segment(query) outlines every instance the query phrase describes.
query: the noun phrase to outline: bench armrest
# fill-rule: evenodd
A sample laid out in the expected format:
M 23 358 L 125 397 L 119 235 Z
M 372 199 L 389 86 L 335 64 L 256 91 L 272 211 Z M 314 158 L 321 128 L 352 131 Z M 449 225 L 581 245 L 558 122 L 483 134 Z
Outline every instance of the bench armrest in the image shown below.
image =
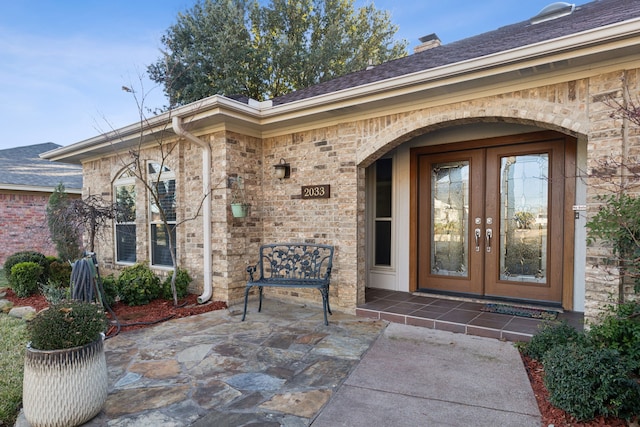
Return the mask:
M 256 272 L 257 268 L 257 263 L 256 265 L 250 266 L 247 267 L 246 270 L 249 275 L 250 279 L 250 281 L 254 282 L 254 273 Z

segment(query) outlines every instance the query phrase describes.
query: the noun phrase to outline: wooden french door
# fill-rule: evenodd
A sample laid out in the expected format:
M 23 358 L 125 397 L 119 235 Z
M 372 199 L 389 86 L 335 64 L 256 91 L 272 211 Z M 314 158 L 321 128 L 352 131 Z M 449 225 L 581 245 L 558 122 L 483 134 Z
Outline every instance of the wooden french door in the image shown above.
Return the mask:
M 564 137 L 555 140 L 467 149 L 457 151 L 418 153 L 415 159 L 417 167 L 417 287 L 421 289 L 482 296 L 561 303 L 563 295 L 564 229 L 565 217 L 565 150 Z

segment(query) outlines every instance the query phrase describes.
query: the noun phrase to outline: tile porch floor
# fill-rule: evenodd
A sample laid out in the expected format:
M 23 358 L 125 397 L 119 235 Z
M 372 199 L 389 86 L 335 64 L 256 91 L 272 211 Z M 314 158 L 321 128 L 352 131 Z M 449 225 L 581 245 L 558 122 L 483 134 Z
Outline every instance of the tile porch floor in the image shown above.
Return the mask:
M 391 322 L 499 339 L 510 341 L 529 341 L 532 335 L 536 333 L 543 320 L 481 311 L 485 303 L 462 299 L 453 299 L 449 297 L 367 288 L 365 296 L 365 304 L 360 306 L 355 310 L 358 316 L 376 319 L 382 319 Z M 583 314 L 578 312 L 565 312 L 558 315 L 558 320 L 565 320 L 578 329 L 582 330 L 583 320 Z

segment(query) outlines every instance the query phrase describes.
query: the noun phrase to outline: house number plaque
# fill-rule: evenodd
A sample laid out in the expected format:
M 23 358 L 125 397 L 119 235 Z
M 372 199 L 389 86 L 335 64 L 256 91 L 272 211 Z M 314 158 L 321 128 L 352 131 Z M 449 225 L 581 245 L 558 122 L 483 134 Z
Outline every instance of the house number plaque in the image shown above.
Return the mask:
M 326 198 L 330 198 L 330 185 L 321 185 L 301 186 L 301 199 L 313 199 Z

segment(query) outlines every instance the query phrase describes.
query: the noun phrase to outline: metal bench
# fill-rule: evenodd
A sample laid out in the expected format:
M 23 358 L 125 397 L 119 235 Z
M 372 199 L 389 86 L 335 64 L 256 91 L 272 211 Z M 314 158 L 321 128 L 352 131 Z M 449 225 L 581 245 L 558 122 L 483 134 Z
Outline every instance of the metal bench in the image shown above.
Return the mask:
M 261 245 L 259 253 L 259 260 L 256 265 L 247 267 L 249 278 L 245 288 L 244 310 L 242 320 L 244 322 L 246 315 L 249 290 L 256 285 L 259 289 L 259 312 L 261 312 L 263 287 L 315 288 L 320 291 L 323 300 L 324 322 L 328 326 L 327 313 L 332 314 L 329 303 L 329 289 L 333 258 L 334 248 L 329 245 L 300 243 L 278 243 L 274 244 Z

